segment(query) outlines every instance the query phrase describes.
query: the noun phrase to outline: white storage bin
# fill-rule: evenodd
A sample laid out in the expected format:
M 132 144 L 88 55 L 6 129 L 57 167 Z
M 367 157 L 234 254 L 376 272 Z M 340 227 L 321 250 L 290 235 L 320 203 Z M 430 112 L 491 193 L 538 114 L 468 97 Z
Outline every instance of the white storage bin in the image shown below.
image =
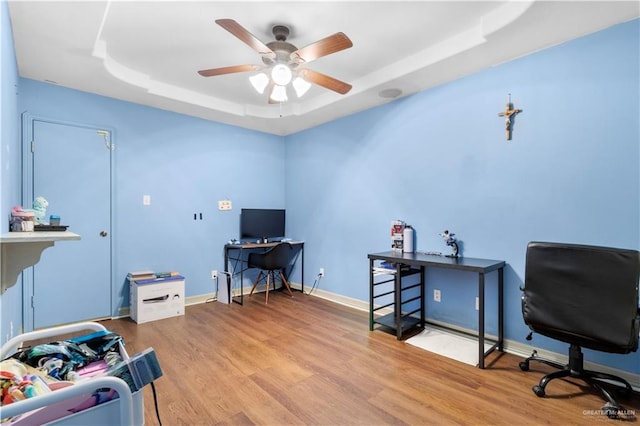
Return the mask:
M 24 413 L 28 414 L 3 424 L 3 426 L 40 424 L 55 425 L 80 425 L 84 426 L 93 425 L 117 424 L 128 425 L 144 425 L 143 389 L 132 394 L 127 384 L 120 378 L 108 376 L 90 378 L 77 382 L 72 386 L 57 390 L 47 394 L 27 399 L 3 406 L 0 410 L 0 417 L 13 417 Z M 86 322 L 35 331 L 16 336 L 3 345 L 0 355 L 0 359 L 4 359 L 12 354 L 26 342 L 73 333 L 80 331 L 106 331 L 105 327 L 98 323 Z M 71 413 L 68 409 L 74 407 L 91 396 L 96 388 L 108 387 L 117 390 L 119 398 L 87 409 L 76 413 Z M 129 358 L 126 352 L 121 345 L 120 352 L 124 360 Z
M 181 276 L 174 276 L 152 280 L 130 281 L 130 316 L 137 323 L 142 323 L 172 317 L 184 315 L 185 310 L 184 293 L 185 278 Z

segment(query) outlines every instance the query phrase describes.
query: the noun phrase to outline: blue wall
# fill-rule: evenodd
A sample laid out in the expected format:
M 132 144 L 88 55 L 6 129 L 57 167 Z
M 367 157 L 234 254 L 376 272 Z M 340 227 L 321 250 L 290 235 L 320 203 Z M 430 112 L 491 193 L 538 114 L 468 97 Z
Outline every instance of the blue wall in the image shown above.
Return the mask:
M 0 233 L 8 232 L 8 215 L 12 206 L 20 204 L 21 177 L 20 173 L 21 167 L 20 159 L 18 102 L 19 80 L 8 8 L 6 1 L 0 1 L 0 150 Z M 3 294 L 0 301 L 0 338 L 3 343 L 11 331 L 10 324 L 14 324 L 14 334 L 19 333 L 22 320 L 22 291 L 20 285 L 15 285 Z M 18 278 L 19 284 L 22 278 Z
M 3 46 L 3 103 L 7 85 L 20 84 L 19 110 L 59 120 L 104 126 L 114 130 L 115 211 L 113 236 L 115 245 L 114 313 L 129 302 L 123 277 L 132 269 L 176 269 L 186 275 L 188 297 L 213 292 L 210 269 L 222 269 L 222 245 L 237 234 L 240 207 L 287 207 L 288 235 L 305 241 L 306 281 L 310 284 L 321 266 L 327 270 L 319 288 L 362 301 L 368 301 L 367 253 L 388 250 L 390 220 L 403 219 L 416 228 L 418 250 L 448 251 L 438 233 L 448 228 L 459 236 L 464 256 L 507 260 L 505 283 L 505 338 L 523 342 L 527 331 L 519 312 L 526 243 L 533 239 L 640 248 L 639 48 L 637 20 L 487 70 L 407 98 L 283 138 L 23 79 L 7 82 L 4 73 L 6 51 Z M 429 287 L 442 289 L 442 303 L 428 302 L 427 311 L 432 318 L 466 327 L 475 327 L 475 275 L 450 271 L 429 271 Z M 10 171 L 5 171 L 3 158 L 3 210 L 15 201 L 20 180 L 19 157 L 9 159 Z M 640 374 L 640 354 L 629 356 L 589 354 L 591 360 Z M 505 141 L 504 122 L 497 114 L 503 110 L 510 92 L 516 107 L 524 110 L 515 120 L 513 141 Z M 537 336 L 532 344 L 565 354 L 566 346 Z M 235 205 L 232 213 L 216 211 L 216 200 L 230 198 Z M 3 135 L 3 152 L 20 150 L 18 138 L 6 143 Z M 142 194 L 152 195 L 152 206 L 142 207 Z M 202 212 L 206 220 L 193 222 L 193 212 Z M 495 333 L 495 320 L 489 317 L 488 330 Z M 489 275 L 487 287 L 492 288 L 497 277 Z M 3 116 L 3 123 L 19 119 Z
M 465 256 L 505 260 L 505 338 L 523 342 L 528 330 L 523 323 L 520 306 L 526 244 L 532 240 L 559 241 L 640 249 L 639 24 L 637 20 L 484 71 L 368 111 L 287 137 L 287 210 L 294 220 L 293 234 L 307 241 L 307 270 L 314 275 L 323 266 L 327 272 L 319 288 L 366 301 L 369 298 L 367 253 L 390 250 L 390 220 L 402 219 L 416 228 L 418 250 L 449 252 L 439 233 L 448 228 L 458 235 Z M 428 317 L 465 327 L 476 327 L 475 275 L 450 271 L 428 272 Z M 588 355 L 603 363 L 640 373 L 640 353 L 632 356 Z M 524 109 L 514 120 L 513 139 L 506 142 L 504 122 L 497 113 L 504 110 L 510 92 L 516 108 Z M 566 346 L 537 336 L 532 343 L 565 354 Z M 432 288 L 442 289 L 442 303 L 432 302 Z M 496 331 L 496 320 L 489 317 L 488 329 Z M 488 288 L 495 288 L 496 277 L 489 276 Z
M 243 207 L 285 208 L 284 140 L 280 137 L 173 113 L 29 80 L 21 79 L 20 110 L 51 119 L 113 129 L 114 154 L 113 167 L 115 185 L 113 196 L 115 210 L 112 233 L 114 246 L 113 315 L 129 304 L 126 276 L 128 271 L 148 269 L 159 271 L 176 270 L 186 277 L 186 296 L 204 295 L 217 290 L 209 274 L 212 269 L 223 270 L 222 246 L 230 239 L 238 236 L 239 210 Z M 232 211 L 217 211 L 217 200 L 231 198 L 234 207 Z M 143 195 L 151 195 L 151 206 L 142 205 Z M 203 220 L 194 221 L 193 213 L 203 213 Z

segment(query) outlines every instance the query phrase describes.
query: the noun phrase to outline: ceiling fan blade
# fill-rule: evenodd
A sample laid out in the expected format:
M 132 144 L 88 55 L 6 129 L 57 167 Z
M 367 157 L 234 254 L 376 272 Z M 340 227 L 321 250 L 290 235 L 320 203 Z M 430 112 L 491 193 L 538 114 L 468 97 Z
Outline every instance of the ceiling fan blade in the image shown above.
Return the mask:
M 318 72 L 308 69 L 304 69 L 301 73 L 302 78 L 307 81 L 326 88 L 341 94 L 346 94 L 352 89 L 352 85 L 341 81 L 334 78 Z
M 273 51 L 233 19 L 219 19 L 214 21 L 223 28 L 242 41 L 261 55 L 274 59 L 275 59 L 276 55 Z
M 241 72 L 254 71 L 260 69 L 261 67 L 254 65 L 236 65 L 238 66 L 233 66 L 217 68 L 202 70 L 198 71 L 198 74 L 205 77 L 216 76 L 221 75 Z
M 309 62 L 324 56 L 352 47 L 354 45 L 349 38 L 342 32 L 337 33 L 322 39 L 291 53 L 290 57 L 293 62 L 300 63 Z

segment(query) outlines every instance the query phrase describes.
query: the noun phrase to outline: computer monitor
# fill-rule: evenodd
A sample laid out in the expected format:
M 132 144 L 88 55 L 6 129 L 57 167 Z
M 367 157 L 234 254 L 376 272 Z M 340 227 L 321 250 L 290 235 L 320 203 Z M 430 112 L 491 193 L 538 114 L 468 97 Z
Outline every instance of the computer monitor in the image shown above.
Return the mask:
M 240 240 L 247 240 L 280 239 L 285 237 L 285 209 L 252 209 L 242 208 L 240 218 Z

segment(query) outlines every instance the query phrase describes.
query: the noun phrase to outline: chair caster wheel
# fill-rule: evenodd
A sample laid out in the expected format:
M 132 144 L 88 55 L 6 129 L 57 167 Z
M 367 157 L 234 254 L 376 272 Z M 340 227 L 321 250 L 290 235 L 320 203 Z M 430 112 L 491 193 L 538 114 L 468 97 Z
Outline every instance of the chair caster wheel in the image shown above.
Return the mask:
M 619 409 L 618 407 L 610 405 L 611 404 L 605 404 L 605 405 L 602 409 L 606 415 L 608 417 L 612 419 L 618 419 Z
M 538 385 L 536 385 L 532 387 L 533 392 L 539 397 L 543 397 L 545 396 L 545 392 L 544 388 Z
M 617 420 L 626 421 L 636 421 L 635 410 L 627 410 L 620 406 L 614 405 L 610 403 L 606 403 L 602 408 L 603 411 L 609 418 Z
M 519 366 L 522 371 L 529 371 L 529 362 L 525 361 L 523 361 L 519 363 Z

